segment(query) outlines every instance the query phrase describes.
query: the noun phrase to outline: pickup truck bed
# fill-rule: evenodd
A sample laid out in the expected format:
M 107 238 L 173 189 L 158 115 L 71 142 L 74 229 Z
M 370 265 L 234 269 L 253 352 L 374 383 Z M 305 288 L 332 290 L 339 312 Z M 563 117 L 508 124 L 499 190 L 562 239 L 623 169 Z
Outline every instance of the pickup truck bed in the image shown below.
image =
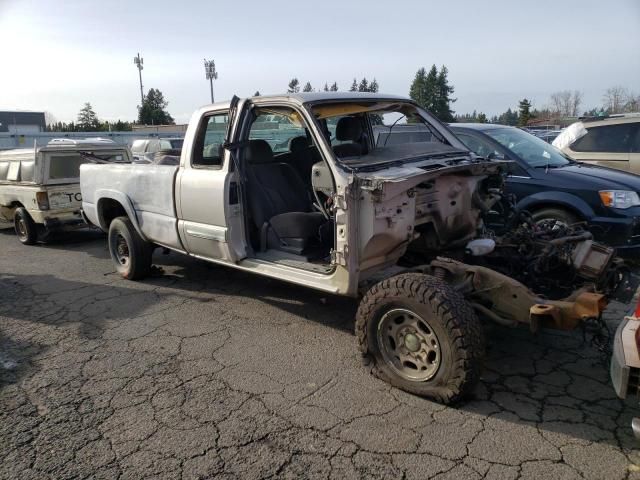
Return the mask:
M 99 198 L 117 200 L 125 208 L 127 215 L 137 219 L 143 237 L 152 239 L 157 243 L 172 248 L 183 250 L 177 231 L 177 214 L 173 198 L 175 179 L 178 170 L 178 166 L 125 164 L 121 165 L 105 164 L 86 164 L 81 167 L 81 180 L 83 187 L 83 210 L 90 223 L 108 228 L 108 223 L 104 226 L 104 219 L 98 218 L 97 202 Z

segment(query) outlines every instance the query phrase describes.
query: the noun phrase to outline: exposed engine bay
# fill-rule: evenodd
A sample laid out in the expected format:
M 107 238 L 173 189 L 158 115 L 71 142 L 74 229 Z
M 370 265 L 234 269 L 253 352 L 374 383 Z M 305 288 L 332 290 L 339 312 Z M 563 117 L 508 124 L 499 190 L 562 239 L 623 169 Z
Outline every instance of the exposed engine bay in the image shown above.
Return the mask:
M 496 215 L 496 210 L 487 213 L 482 237 L 493 239 L 496 247 L 490 254 L 475 256 L 467 248 L 465 261 L 494 269 L 526 285 L 538 294 L 551 299 L 565 298 L 570 295 L 578 288 L 589 286 L 596 291 L 610 295 L 617 289 L 626 270 L 624 263 L 616 257 L 613 248 L 595 242 L 591 233 L 585 229 L 585 224 L 566 225 L 553 220 L 534 221 L 529 212 L 516 210 L 512 201 L 502 198 L 499 203 L 500 214 Z
M 514 199 L 502 194 L 502 176 L 490 175 L 482 179 L 475 178 L 474 187 L 465 191 L 459 176 L 442 177 L 435 182 L 418 186 L 416 206 L 416 239 L 411 243 L 400 263 L 404 266 L 417 268 L 451 283 L 464 294 L 479 314 L 507 326 L 528 322 L 533 330 L 542 325 L 565 329 L 573 328 L 582 320 L 599 318 L 609 298 L 615 297 L 627 302 L 637 286 L 624 263 L 615 254 L 615 249 L 595 242 L 592 235 L 583 224 L 567 225 L 551 220 L 535 222 L 528 212 L 516 210 Z M 454 213 L 460 194 L 466 207 Z M 425 210 L 432 217 L 423 223 Z

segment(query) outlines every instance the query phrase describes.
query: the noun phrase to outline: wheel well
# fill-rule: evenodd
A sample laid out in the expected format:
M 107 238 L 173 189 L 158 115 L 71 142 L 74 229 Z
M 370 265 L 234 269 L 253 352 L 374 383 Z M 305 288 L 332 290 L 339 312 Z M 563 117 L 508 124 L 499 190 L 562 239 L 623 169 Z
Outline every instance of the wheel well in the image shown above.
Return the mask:
M 24 208 L 24 206 L 21 202 L 17 201 L 14 201 L 9 204 L 5 206 L 0 206 L 0 209 L 2 209 L 6 219 L 6 215 L 11 215 L 12 220 L 15 214 L 15 210 L 18 208 Z
M 113 199 L 105 198 L 100 200 L 98 207 L 98 214 L 100 219 L 100 223 L 104 225 L 108 228 L 112 221 L 116 218 L 122 216 L 127 216 L 126 210 L 124 208 L 121 203 Z
M 549 202 L 545 202 L 543 203 L 537 203 L 525 209 L 523 209 L 529 212 L 532 216 L 535 212 L 546 209 L 551 208 L 559 210 L 563 210 L 573 215 L 581 220 L 585 220 L 584 215 L 578 210 L 574 208 L 561 203 Z

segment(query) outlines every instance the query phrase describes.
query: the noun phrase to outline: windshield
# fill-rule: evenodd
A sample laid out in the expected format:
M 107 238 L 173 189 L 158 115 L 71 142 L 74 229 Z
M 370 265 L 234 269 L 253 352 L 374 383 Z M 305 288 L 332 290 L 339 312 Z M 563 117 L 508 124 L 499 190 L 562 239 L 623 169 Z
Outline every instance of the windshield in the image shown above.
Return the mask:
M 356 168 L 378 165 L 390 162 L 407 161 L 460 156 L 469 154 L 461 145 L 451 146 L 443 131 L 422 115 L 415 105 L 405 102 L 383 101 L 346 102 L 316 105 L 312 109 L 314 116 L 329 142 L 338 161 L 347 166 Z
M 567 165 L 571 163 L 561 152 L 551 145 L 543 140 L 533 135 L 516 128 L 506 128 L 502 129 L 490 129 L 483 131 L 488 135 L 513 152 L 533 168 L 555 168 Z

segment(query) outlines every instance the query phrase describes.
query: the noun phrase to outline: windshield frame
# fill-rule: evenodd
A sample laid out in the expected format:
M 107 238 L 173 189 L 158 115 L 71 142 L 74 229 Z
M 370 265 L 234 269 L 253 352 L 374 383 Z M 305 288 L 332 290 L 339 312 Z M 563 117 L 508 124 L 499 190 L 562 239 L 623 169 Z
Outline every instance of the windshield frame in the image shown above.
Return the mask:
M 508 126 L 503 126 L 496 128 L 488 128 L 481 131 L 489 138 L 512 156 L 521 161 L 527 169 L 538 169 L 561 168 L 576 163 L 562 152 L 540 138 L 521 129 Z M 529 142 L 529 144 L 541 148 L 544 152 L 550 155 L 546 158 L 542 152 L 539 156 L 539 162 L 533 162 L 511 146 L 500 141 L 497 135 L 506 133 L 509 134 L 514 134 Z
M 458 155 L 473 155 L 470 151 L 453 133 L 450 129 L 431 114 L 422 108 L 415 102 L 409 99 L 397 98 L 388 98 L 382 96 L 375 98 L 350 98 L 338 99 L 334 98 L 304 103 L 305 111 L 314 124 L 314 129 L 318 132 L 323 132 L 323 128 L 314 111 L 314 107 L 335 104 L 347 104 L 351 103 L 360 104 L 390 103 L 395 104 L 402 104 L 413 108 L 422 121 L 428 128 L 433 130 L 445 140 L 444 145 L 461 151 Z M 391 164 L 410 163 L 413 159 L 394 160 L 368 165 L 360 161 L 357 166 L 350 166 L 341 159 L 334 155 L 329 139 L 321 134 L 319 139 L 324 145 L 327 151 L 331 152 L 332 159 L 339 168 L 353 172 L 364 168 L 369 171 L 380 170 Z M 372 126 L 369 116 L 367 116 L 367 128 L 369 147 L 371 151 L 375 150 L 374 138 Z M 412 161 L 425 160 L 424 156 L 417 157 Z M 444 155 L 450 154 L 450 150 L 446 149 Z

